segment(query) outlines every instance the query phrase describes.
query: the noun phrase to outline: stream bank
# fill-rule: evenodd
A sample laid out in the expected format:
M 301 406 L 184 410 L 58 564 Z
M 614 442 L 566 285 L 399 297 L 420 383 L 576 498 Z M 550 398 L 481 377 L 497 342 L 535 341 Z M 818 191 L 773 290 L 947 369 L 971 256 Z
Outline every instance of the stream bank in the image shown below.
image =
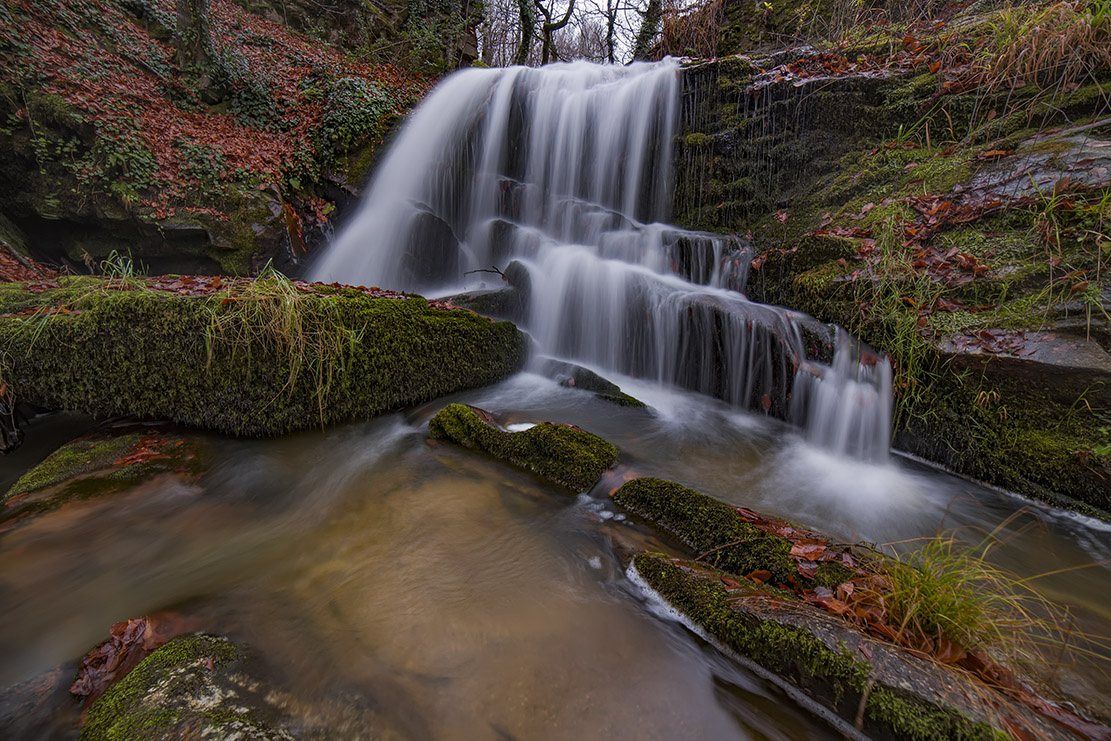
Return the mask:
M 676 222 L 689 227 L 750 236 L 756 251 L 745 293 L 755 300 L 788 306 L 841 325 L 893 358 L 896 399 L 894 446 L 959 472 L 1037 499 L 1107 518 L 1111 501 L 1111 288 L 1105 268 L 1111 220 L 1111 69 L 1094 60 L 1089 74 L 1061 81 L 1052 68 L 977 86 L 984 40 L 1006 11 L 970 8 L 928 24 L 873 29 L 825 49 L 803 47 L 691 62 L 684 70 L 683 130 L 677 145 Z M 1083 24 L 1082 9 L 1061 23 Z M 1023 36 L 997 40 L 1021 48 Z

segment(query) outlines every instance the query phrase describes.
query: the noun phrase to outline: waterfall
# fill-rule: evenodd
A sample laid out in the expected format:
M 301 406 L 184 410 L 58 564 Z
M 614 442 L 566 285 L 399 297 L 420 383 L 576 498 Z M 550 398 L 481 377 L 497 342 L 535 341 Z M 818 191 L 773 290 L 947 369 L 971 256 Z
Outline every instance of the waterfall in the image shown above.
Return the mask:
M 548 354 L 676 385 L 799 423 L 814 442 L 839 452 L 872 459 L 886 458 L 891 416 L 891 376 L 888 362 L 848 336 L 799 313 L 750 301 L 742 295 L 751 259 L 751 246 L 737 237 L 684 230 L 666 224 L 671 209 L 673 144 L 679 115 L 680 69 L 670 61 L 621 67 L 577 63 L 525 68 L 461 70 L 436 88 L 413 114 L 381 163 L 360 210 L 314 267 L 312 278 L 444 295 L 474 287 L 482 278 L 468 272 L 518 263 L 527 274 L 527 311 L 521 322 Z

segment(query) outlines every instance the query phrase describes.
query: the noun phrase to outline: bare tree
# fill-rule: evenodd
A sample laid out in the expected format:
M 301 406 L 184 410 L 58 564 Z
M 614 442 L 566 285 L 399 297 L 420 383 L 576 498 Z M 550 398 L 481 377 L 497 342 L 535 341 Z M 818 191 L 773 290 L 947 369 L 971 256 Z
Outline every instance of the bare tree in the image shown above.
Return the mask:
M 541 64 L 549 64 L 553 48 L 552 41 L 553 34 L 567 26 L 575 7 L 575 0 L 569 0 L 566 12 L 562 19 L 558 21 L 552 21 L 553 14 L 552 9 L 544 6 L 541 0 L 535 0 L 536 5 L 543 15 L 545 20 L 541 27 L 542 39 L 542 47 Z
M 646 48 L 650 51 L 660 28 L 663 0 L 605 0 L 604 6 L 601 0 L 486 0 L 484 18 L 478 30 L 481 58 L 488 66 L 503 66 L 511 64 L 538 65 L 560 60 L 585 59 L 601 63 L 621 63 L 629 60 L 641 31 L 647 34 Z M 654 2 L 659 9 L 653 17 L 651 10 Z M 693 0 L 667 0 L 682 4 Z M 652 17 L 656 18 L 653 29 Z

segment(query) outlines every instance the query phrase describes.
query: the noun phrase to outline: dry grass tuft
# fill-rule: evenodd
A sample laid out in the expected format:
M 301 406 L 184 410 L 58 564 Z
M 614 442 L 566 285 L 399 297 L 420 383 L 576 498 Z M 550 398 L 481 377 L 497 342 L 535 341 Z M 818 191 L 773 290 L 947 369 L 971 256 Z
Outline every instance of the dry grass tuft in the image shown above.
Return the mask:
M 669 0 L 665 8 L 658 51 L 660 57 L 669 56 L 712 57 L 717 55 L 725 20 L 722 0 L 697 0 L 694 4 L 682 5 L 676 0 Z

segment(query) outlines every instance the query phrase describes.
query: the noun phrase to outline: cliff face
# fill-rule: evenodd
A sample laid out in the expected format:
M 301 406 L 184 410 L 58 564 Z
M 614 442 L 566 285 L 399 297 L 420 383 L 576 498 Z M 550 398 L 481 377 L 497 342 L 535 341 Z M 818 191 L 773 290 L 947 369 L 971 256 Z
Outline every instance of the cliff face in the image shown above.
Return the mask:
M 374 43 L 397 36 L 408 18 L 405 6 L 340 3 L 335 11 L 310 13 L 295 3 L 283 4 L 284 16 L 266 4 L 210 0 L 203 60 L 181 60 L 174 0 L 51 0 L 0 2 L 0 212 L 34 257 L 81 271 L 95 267 L 114 251 L 130 255 L 154 272 L 170 271 L 244 274 L 270 260 L 288 269 L 329 232 L 337 211 L 356 194 L 383 138 L 429 87 L 430 80 L 391 63 L 360 61 L 350 50 L 361 50 L 363 58 L 376 59 Z
M 1111 244 L 1111 56 L 1111 25 L 1077 4 L 1060 3 L 975 12 L 975 7 L 951 17 L 876 27 L 833 44 L 730 56 L 686 67 L 682 133 L 676 149 L 676 221 L 684 226 L 750 235 L 757 249 L 747 293 L 756 300 L 786 305 L 843 325 L 893 357 L 897 375 L 896 446 L 1007 488 L 1060 503 L 1062 494 L 1080 501 L 1079 508 L 1111 508 L 1111 288 L 1105 265 Z M 1075 49 L 1069 57 L 1049 49 Z

